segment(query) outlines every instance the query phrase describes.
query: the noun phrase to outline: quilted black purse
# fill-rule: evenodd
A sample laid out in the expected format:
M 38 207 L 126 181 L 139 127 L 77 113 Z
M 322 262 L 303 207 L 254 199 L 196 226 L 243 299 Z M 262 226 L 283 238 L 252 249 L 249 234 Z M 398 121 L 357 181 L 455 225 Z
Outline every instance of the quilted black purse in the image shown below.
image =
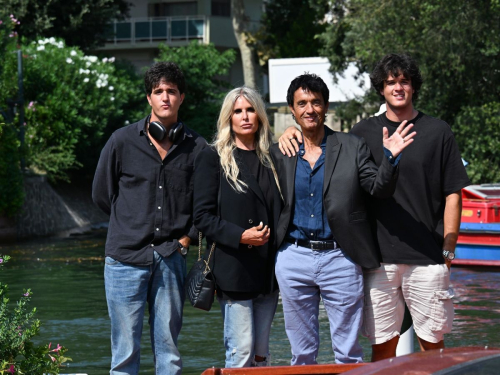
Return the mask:
M 187 296 L 193 307 L 208 311 L 210 310 L 214 301 L 215 289 L 215 281 L 211 270 L 209 266 L 209 262 L 216 245 L 215 242 L 213 243 L 207 260 L 204 260 L 201 255 L 202 239 L 202 233 L 199 231 L 199 253 L 198 260 L 194 263 L 187 276 L 186 285 L 185 287 Z

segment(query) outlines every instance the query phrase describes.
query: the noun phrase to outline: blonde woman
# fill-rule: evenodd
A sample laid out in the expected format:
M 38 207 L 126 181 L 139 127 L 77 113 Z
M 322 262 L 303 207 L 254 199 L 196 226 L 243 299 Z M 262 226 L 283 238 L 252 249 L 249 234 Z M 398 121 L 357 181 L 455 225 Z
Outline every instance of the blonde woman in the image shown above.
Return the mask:
M 275 231 L 281 207 L 281 199 L 269 153 L 272 136 L 263 101 L 255 90 L 245 87 L 241 87 L 230 91 L 224 99 L 217 124 L 217 132 L 214 143 L 200 153 L 195 162 L 194 189 L 194 225 L 207 236 L 208 243 L 216 242 L 212 268 L 217 286 L 217 294 L 224 322 L 224 341 L 226 353 L 225 367 L 265 366 L 269 364 L 269 335 L 278 300 L 278 292 L 274 274 L 274 261 L 276 252 Z

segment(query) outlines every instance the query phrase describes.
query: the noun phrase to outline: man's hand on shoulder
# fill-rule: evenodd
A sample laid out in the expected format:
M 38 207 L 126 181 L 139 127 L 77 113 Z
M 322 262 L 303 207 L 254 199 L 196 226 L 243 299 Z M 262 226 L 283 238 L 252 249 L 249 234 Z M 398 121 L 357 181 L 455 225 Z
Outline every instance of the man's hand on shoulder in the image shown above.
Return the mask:
M 303 143 L 302 134 L 295 126 L 290 126 L 292 127 L 288 127 L 278 140 L 279 148 L 283 155 L 287 155 L 288 157 L 295 156 L 299 149 L 299 143 Z

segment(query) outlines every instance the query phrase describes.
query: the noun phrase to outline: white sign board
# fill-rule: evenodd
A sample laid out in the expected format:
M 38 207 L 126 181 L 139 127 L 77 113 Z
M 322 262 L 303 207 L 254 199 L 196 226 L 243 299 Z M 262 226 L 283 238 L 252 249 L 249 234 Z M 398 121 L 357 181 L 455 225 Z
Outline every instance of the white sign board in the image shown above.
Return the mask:
M 327 58 L 315 57 L 304 58 L 269 59 L 269 81 L 270 103 L 286 103 L 286 94 L 291 81 L 298 76 L 306 72 L 315 74 L 322 78 L 327 85 L 330 93 L 329 102 L 344 102 L 364 94 L 370 87 L 369 75 L 365 74 L 361 75 L 358 79 L 354 79 L 357 72 L 356 67 L 352 64 L 342 74 L 338 79 L 338 83 L 334 85 L 333 75 L 328 71 L 330 64 Z

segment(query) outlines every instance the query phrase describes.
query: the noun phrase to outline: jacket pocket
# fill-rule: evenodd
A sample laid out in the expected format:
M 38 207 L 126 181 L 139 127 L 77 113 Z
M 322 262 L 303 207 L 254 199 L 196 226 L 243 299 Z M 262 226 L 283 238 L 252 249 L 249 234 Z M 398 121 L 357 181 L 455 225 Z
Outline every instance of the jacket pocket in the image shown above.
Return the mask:
M 367 213 L 364 211 L 357 211 L 359 212 L 354 212 L 349 215 L 349 222 L 364 221 L 367 219 Z

